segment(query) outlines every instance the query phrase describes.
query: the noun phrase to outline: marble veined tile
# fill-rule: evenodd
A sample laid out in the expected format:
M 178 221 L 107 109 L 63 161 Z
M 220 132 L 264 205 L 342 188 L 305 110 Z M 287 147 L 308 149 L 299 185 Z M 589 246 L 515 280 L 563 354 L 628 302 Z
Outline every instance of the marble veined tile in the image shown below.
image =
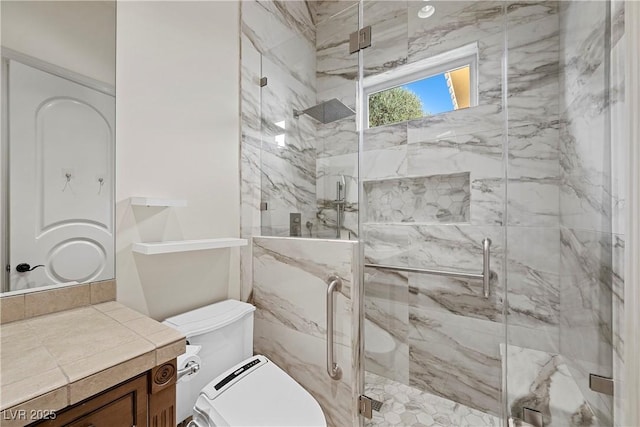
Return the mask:
M 420 19 L 417 15 L 418 10 L 424 6 L 419 2 L 410 2 L 408 29 L 409 47 L 409 62 L 411 62 L 456 48 L 481 39 L 499 34 L 503 31 L 504 11 L 502 2 L 496 1 L 439 1 L 433 3 L 436 9 L 434 16 L 430 19 Z
M 352 318 L 357 314 L 357 307 L 353 307 L 352 297 L 357 299 L 355 265 L 357 243 L 348 241 L 289 238 L 254 238 L 254 282 L 253 303 L 257 306 L 254 329 L 254 350 L 269 357 L 311 393 L 322 406 L 329 426 L 351 425 L 356 418 L 352 411 L 358 354 L 354 338 L 358 333 Z M 336 382 L 326 374 L 326 323 L 325 300 L 327 285 L 326 281 L 330 273 L 338 274 L 344 282 L 336 297 L 335 359 L 343 371 L 343 378 Z
M 304 272 L 322 281 L 326 280 L 329 274 L 334 273 L 338 274 L 343 280 L 342 294 L 349 298 L 353 279 L 352 272 L 352 260 L 355 242 L 347 241 L 303 239 L 286 239 L 263 237 L 255 237 L 254 242 L 254 253 L 257 260 L 263 258 L 281 264 L 285 267 Z
M 469 173 L 459 173 L 457 174 L 399 178 L 364 182 L 364 193 L 365 207 L 364 218 L 367 223 L 463 223 L 469 221 L 470 212 L 470 190 Z
M 256 320 L 254 330 L 254 351 L 259 354 L 264 354 L 307 390 L 319 403 L 327 421 L 327 425 L 331 427 L 339 427 L 353 425 L 353 396 L 351 380 L 354 373 L 351 348 L 340 345 L 335 345 L 335 354 L 336 360 L 343 372 L 342 380 L 336 381 L 328 376 L 326 370 L 326 341 L 322 339 L 289 329 L 279 324 Z
M 569 227 L 612 232 L 614 212 L 624 211 L 624 194 L 619 193 L 624 186 L 619 183 L 625 166 L 612 163 L 613 158 L 619 161 L 620 155 L 615 156 L 617 141 L 612 141 L 610 124 L 608 118 L 612 109 L 611 99 L 605 95 L 607 91 L 604 87 L 604 70 L 600 69 L 590 77 L 582 92 L 567 108 L 563 115 L 564 125 L 561 129 L 560 148 L 563 183 L 561 187 L 561 210 L 562 222 Z
M 363 133 L 364 135 L 363 147 L 365 151 L 370 150 L 378 150 L 407 144 L 407 122 L 404 122 L 382 126 L 378 126 L 371 128 L 364 129 Z
M 400 66 L 407 62 L 408 50 L 408 1 L 371 0 L 363 4 L 364 26 L 372 26 L 372 47 L 363 50 L 363 64 L 364 76 L 375 75 Z
M 612 288 L 613 292 L 612 299 L 612 326 L 613 366 L 613 378 L 616 379 L 614 386 L 614 425 L 621 426 L 624 412 L 623 409 L 625 402 L 623 387 L 625 382 L 617 380 L 625 377 L 624 345 L 625 327 L 624 300 L 625 239 L 625 237 L 616 234 L 613 238 L 612 271 L 614 279 Z
M 346 9 L 317 25 L 316 32 L 316 59 L 317 63 L 316 74 L 316 87 L 320 98 L 327 99 L 326 94 L 333 89 L 344 87 L 346 83 L 355 81 L 358 77 L 358 55 L 349 53 L 349 36 L 351 32 L 357 31 L 359 27 L 358 22 L 358 4 Z
M 558 121 L 510 128 L 508 140 L 509 148 L 508 181 L 509 225 L 532 226 L 559 226 L 559 213 L 561 174 L 559 159 L 559 125 Z
M 563 87 L 563 106 L 569 105 L 583 91 L 582 87 L 587 80 L 598 70 L 605 60 L 605 21 L 607 14 L 608 2 L 560 2 L 562 7 L 560 13 L 560 61 L 562 72 L 561 83 Z
M 277 2 L 269 1 L 247 1 L 242 3 L 242 31 L 256 49 L 264 56 L 280 66 L 302 83 L 309 86 L 315 86 L 315 82 L 312 65 L 315 61 L 315 35 L 314 26 L 310 24 L 310 16 L 303 18 L 306 2 L 296 1 Z
M 568 368 L 563 357 L 557 354 L 549 353 L 512 345 L 501 346 L 501 352 L 506 359 L 506 372 L 508 396 L 508 407 L 511 415 L 521 419 L 523 407 L 536 410 L 542 413 L 545 426 L 560 427 L 579 426 L 599 426 L 611 425 L 598 420 L 585 398 Z
M 571 229 L 561 227 L 561 265 L 563 274 L 561 278 L 560 322 L 561 352 L 566 358 L 568 366 L 574 377 L 588 378 L 589 372 L 604 376 L 613 376 L 614 355 L 618 351 L 615 347 L 621 344 L 615 333 L 618 327 L 614 325 L 614 312 L 621 302 L 620 291 L 623 281 L 620 269 L 620 255 L 623 251 L 623 243 L 619 238 L 608 233 Z M 605 400 L 589 389 L 587 380 L 578 382 L 584 396 L 601 419 L 609 413 L 612 404 L 609 397 Z
M 558 342 L 559 338 L 558 333 L 560 310 L 560 230 L 556 227 L 551 228 L 531 227 L 507 227 L 507 274 L 506 283 L 509 303 L 508 310 L 508 322 L 511 327 L 516 325 L 531 328 L 548 328 L 550 339 Z
M 343 119 L 330 123 L 324 124 L 316 123 L 316 132 L 317 154 L 318 158 L 330 157 L 348 154 L 353 154 L 358 152 L 359 138 L 356 128 L 355 115 L 351 117 Z
M 497 275 L 501 270 L 497 263 L 504 253 L 503 242 L 503 228 L 498 226 L 446 225 L 415 225 L 411 227 L 410 242 L 410 252 L 408 258 L 408 262 L 411 267 L 464 272 L 471 273 L 478 273 L 482 271 L 483 259 L 482 242 L 485 237 L 491 239 L 491 253 L 496 264 L 492 263 L 492 269 Z
M 484 227 L 465 225 L 439 225 L 437 226 L 411 226 L 410 243 L 410 251 L 407 258 L 407 265 L 411 267 L 480 274 L 482 270 L 482 240 L 486 237 L 492 239 L 490 269 L 491 269 L 490 298 L 484 298 L 482 280 L 438 276 L 424 273 L 409 273 L 409 304 L 417 309 L 441 312 L 473 319 L 503 322 L 504 268 L 504 252 L 502 248 L 503 229 L 499 227 Z
M 378 374 L 405 384 L 409 384 L 409 358 L 408 335 L 409 322 L 408 289 L 408 278 L 406 273 L 373 268 L 365 268 L 365 296 L 364 303 L 365 311 L 364 334 L 365 356 L 365 370 Z
M 275 219 L 276 212 L 281 211 L 284 216 L 283 220 L 270 225 L 288 226 L 288 212 L 306 212 L 308 217 L 315 211 L 316 189 L 315 162 L 314 149 L 308 149 L 300 151 L 292 147 L 283 148 L 275 147 L 273 151 L 263 150 L 261 158 L 262 185 L 261 200 L 268 203 L 268 211 L 263 212 L 262 218 L 271 216 Z
M 313 89 L 298 82 L 284 69 L 264 57 L 262 63 L 262 72 L 268 79 L 268 85 L 262 88 L 261 95 L 261 136 L 264 141 L 273 145 L 294 145 L 298 147 L 315 147 L 315 124 L 309 116 L 294 117 L 294 110 L 305 109 L 315 104 L 315 93 Z
M 407 225 L 391 224 L 369 224 L 365 223 L 363 226 L 363 236 L 364 254 L 365 262 L 377 264 L 401 266 L 408 266 L 408 261 L 411 227 Z
M 501 177 L 503 173 L 503 149 L 504 141 L 502 128 L 486 131 L 472 131 L 468 134 L 452 133 L 429 139 L 421 138 L 413 133 L 413 123 L 410 122 L 408 151 L 409 150 L 407 171 L 410 176 L 446 174 L 465 172 L 471 172 L 472 178 Z
M 319 158 L 316 162 L 317 173 L 316 192 L 318 209 L 317 218 L 320 223 L 333 229 L 333 233 L 331 237 L 335 237 L 335 232 L 337 213 L 337 182 L 344 182 L 343 196 L 346 202 L 344 206 L 342 227 L 356 234 L 358 230 L 357 220 L 358 208 L 358 159 L 356 153 L 335 156 Z M 355 215 L 355 222 L 350 219 Z
M 314 20 L 317 26 L 318 25 L 332 18 L 347 9 L 353 7 L 358 7 L 358 0 L 316 0 L 308 3 L 313 13 Z
M 260 105 L 261 105 L 260 96 L 261 90 L 259 85 L 261 66 L 261 59 L 260 54 L 252 44 L 245 34 L 241 32 L 241 107 L 242 129 L 243 136 L 248 136 L 255 140 L 260 141 L 261 116 Z
M 480 104 L 478 106 L 462 109 L 414 120 L 408 122 L 408 144 L 437 141 L 443 139 L 448 139 L 455 138 L 460 135 L 469 135 L 475 133 L 495 130 L 504 128 L 504 122 L 505 118 L 499 105 L 487 104 Z
M 504 215 L 505 191 L 505 184 L 503 178 L 474 178 L 472 181 L 471 196 L 471 223 L 475 225 L 503 225 L 505 220 Z
M 553 1 L 537 1 L 533 2 L 513 2 L 507 7 L 508 71 L 508 94 L 509 126 L 557 120 L 559 112 L 559 26 L 558 3 Z
M 498 323 L 468 318 L 430 310 L 423 310 L 411 307 L 410 312 L 409 348 L 410 352 L 410 385 L 421 390 L 494 415 L 500 414 L 501 388 L 501 372 L 500 345 L 504 340 L 504 326 Z
M 310 37 L 314 34 L 309 35 L 309 29 L 313 29 L 315 25 L 311 10 L 309 6 L 308 2 L 299 0 L 288 0 L 284 1 L 280 0 L 258 0 L 258 3 L 272 14 L 278 17 L 280 21 L 284 22 L 287 27 L 304 36 Z M 311 38 L 312 42 L 315 39 Z
M 401 145 L 393 147 L 379 150 L 370 150 L 362 153 L 362 161 L 360 171 L 362 180 L 371 180 L 407 176 L 407 145 Z

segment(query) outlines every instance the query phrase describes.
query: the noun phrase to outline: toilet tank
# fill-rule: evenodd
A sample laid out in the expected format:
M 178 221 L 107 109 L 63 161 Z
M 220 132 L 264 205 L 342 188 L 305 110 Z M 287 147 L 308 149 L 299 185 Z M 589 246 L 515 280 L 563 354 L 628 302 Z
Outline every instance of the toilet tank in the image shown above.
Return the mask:
M 166 319 L 163 323 L 178 330 L 186 336 L 188 344 L 202 346 L 198 354 L 201 360 L 201 368 L 199 373 L 193 377 L 177 382 L 177 421 L 180 422 L 191 415 L 193 406 L 201 389 L 222 372 L 253 355 L 253 314 L 255 310 L 255 306 L 236 300 L 227 300 L 206 306 Z

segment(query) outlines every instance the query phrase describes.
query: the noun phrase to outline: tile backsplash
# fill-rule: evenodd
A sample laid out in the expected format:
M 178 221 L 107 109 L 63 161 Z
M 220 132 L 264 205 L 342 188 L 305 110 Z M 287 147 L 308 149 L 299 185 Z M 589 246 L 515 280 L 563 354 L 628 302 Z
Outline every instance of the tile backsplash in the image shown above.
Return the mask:
M 7 323 L 80 307 L 116 300 L 116 280 L 111 280 L 102 281 L 30 292 L 19 294 L 12 294 L 0 296 L 0 323 Z

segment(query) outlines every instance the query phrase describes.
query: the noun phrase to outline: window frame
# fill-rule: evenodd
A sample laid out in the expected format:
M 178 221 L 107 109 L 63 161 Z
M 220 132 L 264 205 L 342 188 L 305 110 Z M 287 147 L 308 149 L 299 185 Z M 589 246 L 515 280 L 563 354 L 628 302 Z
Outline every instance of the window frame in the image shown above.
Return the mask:
M 369 116 L 369 97 L 374 94 L 418 81 L 426 79 L 451 71 L 468 66 L 470 70 L 470 108 L 478 105 L 478 64 L 479 60 L 478 43 L 476 42 L 431 57 L 398 67 L 392 70 L 364 78 L 363 86 L 365 129 L 370 129 Z

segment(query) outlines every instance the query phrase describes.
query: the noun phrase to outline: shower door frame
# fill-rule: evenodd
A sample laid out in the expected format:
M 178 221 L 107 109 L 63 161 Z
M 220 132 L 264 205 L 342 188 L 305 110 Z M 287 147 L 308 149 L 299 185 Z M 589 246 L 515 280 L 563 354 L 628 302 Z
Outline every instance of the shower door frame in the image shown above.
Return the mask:
M 625 31 L 627 31 L 626 70 L 627 133 L 629 152 L 627 178 L 628 185 L 627 196 L 627 207 L 628 233 L 626 247 L 624 298 L 625 304 L 625 351 L 624 355 L 626 383 L 623 390 L 623 425 L 640 425 L 640 406 L 636 404 L 640 399 L 640 342 L 640 212 L 640 122 L 631 118 L 640 117 L 640 59 L 637 54 L 640 50 L 640 2 L 628 0 L 625 4 Z

